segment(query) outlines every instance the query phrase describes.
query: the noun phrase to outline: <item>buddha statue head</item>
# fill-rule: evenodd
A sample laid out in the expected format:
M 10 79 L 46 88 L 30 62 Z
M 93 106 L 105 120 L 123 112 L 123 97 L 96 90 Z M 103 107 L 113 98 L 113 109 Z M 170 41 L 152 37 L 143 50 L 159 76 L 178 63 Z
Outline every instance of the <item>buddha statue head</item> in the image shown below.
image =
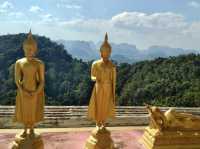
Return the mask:
M 37 51 L 37 42 L 34 40 L 32 35 L 31 30 L 30 30 L 28 34 L 28 35 L 27 39 L 24 40 L 23 45 L 23 49 L 26 57 L 34 57 Z
M 108 36 L 106 32 L 104 41 L 100 48 L 100 53 L 102 58 L 104 59 L 108 59 L 110 56 L 112 49 L 109 43 L 108 42 Z

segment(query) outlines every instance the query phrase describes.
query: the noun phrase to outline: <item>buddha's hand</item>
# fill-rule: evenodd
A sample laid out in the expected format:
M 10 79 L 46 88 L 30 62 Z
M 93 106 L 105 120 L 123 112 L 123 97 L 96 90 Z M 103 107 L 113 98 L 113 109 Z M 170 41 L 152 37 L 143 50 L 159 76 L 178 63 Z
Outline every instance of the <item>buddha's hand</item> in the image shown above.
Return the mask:
M 28 93 L 31 95 L 29 96 L 34 96 L 35 93 L 33 92 Z
M 33 91 L 29 93 L 31 94 L 29 95 L 34 96 L 38 94 L 38 91 Z
M 20 94 L 27 96 L 32 96 L 29 94 L 31 93 L 23 89 L 21 89 L 20 92 Z

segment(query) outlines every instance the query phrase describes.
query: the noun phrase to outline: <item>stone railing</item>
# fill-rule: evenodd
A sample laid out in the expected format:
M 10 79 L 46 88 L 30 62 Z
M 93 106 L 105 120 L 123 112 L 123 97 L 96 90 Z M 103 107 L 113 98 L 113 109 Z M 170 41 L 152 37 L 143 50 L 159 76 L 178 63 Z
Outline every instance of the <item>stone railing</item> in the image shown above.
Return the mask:
M 79 127 L 90 126 L 94 126 L 94 122 L 89 121 L 87 118 L 87 106 L 46 106 L 45 109 L 45 118 L 43 122 L 39 124 L 38 123 L 38 127 Z M 120 106 L 116 107 L 117 114 L 116 112 L 116 117 L 115 119 L 111 121 L 110 119 L 108 122 L 108 126 L 126 126 L 147 125 L 149 120 L 147 110 L 142 106 Z M 0 128 L 19 128 L 22 126 L 18 124 L 17 123 L 13 123 L 14 110 L 15 106 L 0 106 Z M 181 108 L 175 108 L 180 112 L 186 112 L 191 113 L 196 115 L 200 115 L 200 108 L 187 108 L 183 107 Z M 169 107 L 163 107 L 161 108 L 164 112 Z

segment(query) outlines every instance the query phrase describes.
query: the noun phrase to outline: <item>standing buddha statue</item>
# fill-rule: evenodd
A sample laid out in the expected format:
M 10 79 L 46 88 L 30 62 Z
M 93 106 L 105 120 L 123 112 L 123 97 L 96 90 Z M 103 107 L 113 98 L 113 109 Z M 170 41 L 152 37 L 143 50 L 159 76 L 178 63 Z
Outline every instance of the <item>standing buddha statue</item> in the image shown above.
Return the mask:
M 32 138 L 36 137 L 36 133 L 34 131 L 34 125 L 39 122 L 43 120 L 44 114 L 43 115 L 44 109 L 44 99 L 45 101 L 44 90 L 45 78 L 44 76 L 45 72 L 44 63 L 40 60 L 35 57 L 37 50 L 37 44 L 35 40 L 33 39 L 31 31 L 30 31 L 26 40 L 24 41 L 23 46 L 24 54 L 25 52 L 25 57 L 20 59 L 16 61 L 15 66 L 15 81 L 17 88 L 16 104 L 15 113 L 15 121 L 23 124 L 24 126 L 24 131 L 20 134 L 16 136 L 15 145 L 13 146 L 23 146 L 23 145 L 25 141 L 18 141 L 16 140 L 21 140 L 32 137 Z M 29 133 L 28 134 L 27 129 L 29 129 Z M 26 147 L 22 147 L 20 148 L 24 148 Z
M 94 130 L 89 138 L 86 143 L 85 148 L 86 149 L 97 149 L 95 148 L 102 149 L 114 149 L 114 144 L 110 134 L 110 132 L 106 127 L 106 122 L 110 117 L 111 119 L 115 118 L 115 95 L 116 73 L 116 66 L 111 62 L 110 57 L 112 49 L 109 43 L 108 42 L 108 36 L 106 32 L 104 43 L 100 46 L 100 51 L 101 59 L 94 61 L 91 68 L 91 79 L 96 82 L 95 83 L 92 93 L 88 109 L 88 118 L 94 120 L 96 123 L 96 129 Z

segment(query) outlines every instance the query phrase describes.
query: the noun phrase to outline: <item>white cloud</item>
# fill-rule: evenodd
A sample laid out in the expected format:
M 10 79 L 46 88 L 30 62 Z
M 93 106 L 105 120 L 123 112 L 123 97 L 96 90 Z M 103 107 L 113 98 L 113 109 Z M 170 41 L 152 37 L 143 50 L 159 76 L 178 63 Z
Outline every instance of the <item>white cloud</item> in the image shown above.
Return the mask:
M 25 16 L 24 13 L 20 12 L 12 12 L 8 13 L 8 16 L 18 18 L 24 17 Z
M 173 13 L 169 12 L 161 13 L 157 13 L 149 14 L 137 12 L 124 12 L 122 13 L 117 15 L 113 17 L 112 18 L 111 20 L 114 25 L 114 26 L 127 29 L 136 29 L 140 28 L 153 29 L 172 29 L 181 28 L 185 26 L 186 24 L 182 15 L 180 15 Z
M 52 16 L 54 15 L 48 14 L 44 14 L 40 15 L 41 20 L 36 23 L 41 24 L 47 24 L 56 25 L 57 23 L 58 21 L 59 23 L 59 18 Z
M 24 13 L 20 12 L 22 11 L 17 11 L 13 9 L 15 8 L 13 4 L 14 3 L 12 3 L 8 1 L 4 1 L 1 5 L 0 3 L 0 14 L 2 18 L 3 16 L 5 20 L 5 18 L 8 19 L 12 18 L 12 21 L 16 21 L 14 20 L 17 19 L 21 18 L 25 16 Z
M 53 20 L 53 16 L 50 14 L 44 14 L 46 15 L 41 15 L 42 21 L 52 21 Z
M 80 32 L 91 32 L 95 33 L 100 31 L 101 33 L 102 29 L 103 29 L 107 27 L 108 28 L 112 27 L 111 26 L 111 24 L 105 20 L 97 20 L 99 19 L 93 20 L 88 20 L 76 19 L 78 20 L 68 21 L 58 23 L 62 26 L 66 26 L 65 27 L 75 30 L 78 30 Z
M 13 4 L 12 3 L 8 1 L 4 1 L 0 6 L 0 8 L 5 9 L 10 9 L 14 8 Z
M 62 26 L 66 29 L 76 31 L 83 34 L 83 40 L 86 35 L 89 36 L 96 40 L 101 40 L 101 37 L 106 31 L 110 33 L 114 42 L 126 42 L 138 45 L 142 48 L 145 48 L 152 45 L 166 45 L 174 47 L 193 48 L 199 48 L 200 44 L 198 40 L 200 39 L 200 21 L 195 23 L 193 22 L 187 22 L 185 17 L 182 15 L 170 12 L 154 13 L 151 14 L 138 12 L 123 12 L 118 14 L 107 20 L 99 19 L 93 20 L 95 19 L 84 20 L 86 19 L 70 21 L 59 22 L 60 26 Z
M 43 9 L 38 6 L 31 6 L 29 10 L 30 12 L 37 13 L 43 11 Z
M 191 23 L 191 24 L 184 32 L 186 36 L 187 34 L 187 36 L 192 38 L 196 38 L 200 39 L 200 20 L 199 22 L 195 22 Z
M 157 33 L 169 33 L 182 32 L 182 30 L 188 26 L 188 24 L 185 20 L 184 16 L 177 14 L 169 12 L 148 14 L 139 12 L 124 12 L 119 14 L 112 17 L 112 18 L 108 20 L 99 19 L 93 20 L 95 19 L 85 20 L 76 20 L 72 21 L 62 22 L 61 23 L 67 27 L 77 30 L 82 31 L 91 31 L 89 32 L 108 30 L 120 30 L 124 32 L 133 32 L 141 34 L 142 33 L 149 33 L 153 32 L 154 34 Z
M 59 3 L 55 6 L 57 6 L 57 8 L 61 8 L 72 9 L 79 9 L 83 8 L 79 5 L 71 4 L 65 4 Z
M 189 6 L 195 8 L 199 8 L 200 7 L 200 3 L 196 1 L 192 1 L 188 3 Z
M 14 6 L 11 2 L 7 1 L 5 1 L 1 4 L 0 5 L 0 13 L 6 13 L 10 10 L 14 8 Z

